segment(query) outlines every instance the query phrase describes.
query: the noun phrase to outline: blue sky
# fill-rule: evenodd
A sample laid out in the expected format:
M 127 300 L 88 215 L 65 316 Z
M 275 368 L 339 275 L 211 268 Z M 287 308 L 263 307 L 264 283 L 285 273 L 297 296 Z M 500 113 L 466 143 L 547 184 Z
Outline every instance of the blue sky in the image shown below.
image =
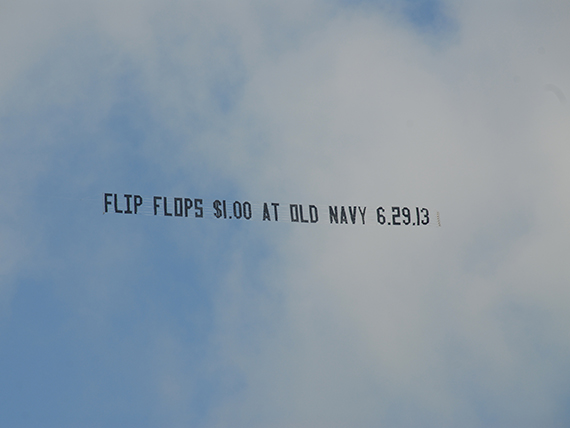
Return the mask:
M 30 1 L 6 3 L 0 17 L 0 198 L 0 423 L 12 427 L 378 427 L 456 427 L 569 426 L 570 416 L 569 266 L 568 190 L 570 58 L 567 53 L 569 6 L 562 2 L 310 1 L 86 1 L 78 4 Z M 328 205 L 426 206 L 441 213 L 442 227 L 408 228 L 325 224 L 307 224 L 102 214 L 105 192 L 202 198 L 209 209 L 215 199 Z

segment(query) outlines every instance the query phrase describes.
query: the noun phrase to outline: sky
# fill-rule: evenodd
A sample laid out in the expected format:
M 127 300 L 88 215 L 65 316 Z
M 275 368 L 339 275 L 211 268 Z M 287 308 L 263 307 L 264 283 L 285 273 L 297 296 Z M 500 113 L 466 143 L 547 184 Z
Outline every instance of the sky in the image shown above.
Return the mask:
M 257 0 L 83 0 L 3 0 L 0 5 L 0 407 L 0 425 L 14 427 L 328 427 L 570 427 L 570 196 L 569 1 L 301 0 L 265 2 Z M 186 217 L 104 213 L 105 193 L 143 195 L 152 210 L 152 196 L 203 199 L 204 218 Z M 214 200 L 281 203 L 281 221 L 214 218 Z M 374 213 L 377 207 L 429 207 L 430 227 L 379 225 Z M 367 206 L 367 224 L 329 224 L 328 206 Z M 317 224 L 288 221 L 289 204 L 319 205 L 320 218 Z

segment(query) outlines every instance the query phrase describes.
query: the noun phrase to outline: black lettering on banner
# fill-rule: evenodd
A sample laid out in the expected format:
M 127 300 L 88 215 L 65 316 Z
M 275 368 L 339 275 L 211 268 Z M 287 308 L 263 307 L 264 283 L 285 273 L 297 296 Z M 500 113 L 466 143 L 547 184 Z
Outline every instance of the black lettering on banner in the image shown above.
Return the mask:
M 382 207 L 378 207 L 376 211 L 377 213 L 377 219 L 378 223 L 382 225 L 385 224 L 386 220 L 386 218 L 383 213 L 385 212 L 384 208 Z
M 271 220 L 267 203 L 264 202 L 263 213 L 263 221 L 271 221 Z
M 195 211 L 196 209 L 195 216 L 197 218 L 203 218 L 203 208 L 202 206 L 203 200 L 199 198 L 195 198 L 194 201 Z
M 133 213 L 130 208 L 130 201 L 132 197 L 133 196 L 129 194 L 125 194 L 124 196 L 126 200 L 126 208 L 125 213 L 127 214 L 131 214 Z
M 134 214 L 137 214 L 138 212 L 138 207 L 143 205 L 143 198 L 139 195 L 135 195 L 134 198 Z
M 222 216 L 222 212 L 220 208 L 221 203 L 219 200 L 215 200 L 213 203 L 213 207 L 215 211 L 214 214 L 214 215 L 216 218 L 220 218 Z
M 157 211 L 160 205 L 159 205 L 158 201 L 159 201 L 163 198 L 159 196 L 154 196 L 153 201 L 154 210 L 154 214 L 155 216 L 157 215 Z
M 421 211 L 424 215 L 424 219 L 422 219 L 422 224 L 425 225 L 429 224 L 429 212 L 427 208 L 422 208 Z
M 182 198 L 176 198 L 175 196 L 174 201 L 174 215 L 177 216 L 182 217 L 183 215 L 183 202 Z
M 329 214 L 330 224 L 332 224 L 334 219 L 334 221 L 337 225 L 338 223 L 338 207 L 336 206 L 334 206 L 334 210 L 332 206 L 329 206 Z
M 188 217 L 188 211 L 192 208 L 193 204 L 192 199 L 188 198 L 184 198 L 184 216 L 187 217 Z
M 252 215 L 252 208 L 250 202 L 246 201 L 243 204 L 243 215 L 246 220 L 247 220 L 251 219 Z
M 354 223 L 355 225 L 356 221 L 357 207 L 355 206 L 353 207 L 349 206 L 348 208 L 350 216 L 353 225 Z
M 117 194 L 114 194 L 114 205 L 115 213 L 123 213 L 123 211 L 118 209 L 117 200 Z
M 401 211 L 403 218 L 404 216 L 403 223 L 405 225 L 409 225 L 411 221 L 411 218 L 410 211 L 408 207 L 402 207 Z
M 291 222 L 299 222 L 299 215 L 298 208 L 297 204 L 290 204 L 290 216 Z
M 109 193 L 105 193 L 104 196 L 104 213 L 107 213 L 108 211 L 108 206 L 111 205 L 112 205 L 112 201 L 109 201 L 108 198 L 113 196 L 113 194 Z
M 163 209 L 164 207 L 164 216 L 172 216 L 172 213 L 169 213 L 167 210 L 167 197 L 163 197 L 164 204 Z
M 240 202 L 239 201 L 235 201 L 233 204 L 233 213 L 235 218 L 238 219 L 242 217 L 242 207 Z M 236 208 L 237 205 L 237 210 Z
M 401 206 L 393 206 L 386 208 L 380 206 L 375 209 L 378 225 L 395 225 L 418 226 L 430 224 L 430 213 L 428 208 Z M 194 216 L 198 218 L 204 218 L 203 199 L 181 197 L 153 196 L 153 212 L 156 217 L 161 210 L 160 216 L 174 217 L 189 217 L 191 210 L 194 209 Z M 140 207 L 144 207 L 141 213 L 148 214 L 143 196 L 134 194 L 121 194 L 124 199 L 124 203 L 120 201 L 119 194 L 115 193 L 103 193 L 103 213 L 134 214 L 141 214 Z M 242 219 L 249 220 L 253 219 L 253 207 L 250 201 L 233 201 L 228 208 L 225 200 L 213 200 L 213 216 L 217 218 Z M 367 206 L 328 206 L 330 224 L 357 224 L 360 217 L 362 225 L 366 224 Z M 304 223 L 316 223 L 320 222 L 318 205 L 289 204 L 291 222 Z M 276 202 L 263 202 L 262 221 L 278 221 L 280 204 Z
M 348 224 L 347 218 L 344 206 L 341 206 L 340 223 Z
M 309 205 L 309 209 L 310 221 L 312 223 L 317 223 L 319 219 L 318 214 L 318 208 L 314 205 Z
M 392 206 L 392 224 L 395 225 L 401 225 L 401 223 L 396 220 L 400 217 L 400 208 L 396 206 Z
M 299 211 L 300 221 L 303 223 L 307 223 L 310 221 L 305 219 L 304 220 L 303 213 L 303 208 L 301 204 L 299 206 Z
M 364 226 L 365 222 L 365 217 L 366 207 L 363 208 L 365 209 L 361 209 L 360 205 L 358 208 L 362 218 L 362 223 Z

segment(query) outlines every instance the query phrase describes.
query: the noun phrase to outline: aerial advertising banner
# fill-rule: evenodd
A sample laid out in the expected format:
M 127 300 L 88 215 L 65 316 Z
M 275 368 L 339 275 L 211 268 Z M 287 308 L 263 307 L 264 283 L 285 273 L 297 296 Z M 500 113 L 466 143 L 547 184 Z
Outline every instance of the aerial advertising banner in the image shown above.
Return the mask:
M 159 216 L 188 219 L 205 219 L 244 221 L 287 222 L 303 224 L 313 224 L 322 223 L 338 225 L 365 225 L 372 224 L 384 226 L 408 226 L 412 227 L 441 226 L 439 213 L 422 206 L 380 205 L 371 206 L 357 205 L 327 205 L 317 204 L 283 203 L 272 201 L 257 202 L 219 199 L 208 200 L 201 198 L 157 196 L 146 196 L 131 194 L 103 193 L 103 214 Z

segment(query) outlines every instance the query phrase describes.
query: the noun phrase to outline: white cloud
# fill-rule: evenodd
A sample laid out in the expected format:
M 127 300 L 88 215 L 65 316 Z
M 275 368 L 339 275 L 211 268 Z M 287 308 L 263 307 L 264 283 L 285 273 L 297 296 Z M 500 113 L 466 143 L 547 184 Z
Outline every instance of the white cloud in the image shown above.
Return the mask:
M 215 331 L 207 338 L 208 371 L 212 373 L 211 414 L 203 416 L 206 426 L 526 426 L 567 424 L 568 340 L 568 230 L 568 106 L 558 94 L 570 97 L 565 19 L 569 10 L 565 2 L 516 2 L 454 3 L 451 8 L 458 26 L 428 37 L 380 9 L 324 6 L 318 2 L 292 2 L 270 5 L 260 2 L 94 2 L 82 7 L 61 3 L 64 15 L 25 14 L 15 3 L 12 15 L 36 30 L 17 43 L 4 43 L 2 50 L 14 61 L 0 79 L 0 88 L 5 94 L 22 73 L 55 52 L 50 73 L 18 108 L 46 106 L 76 102 L 97 87 L 92 116 L 81 128 L 99 130 L 118 101 L 116 78 L 132 72 L 134 89 L 148 105 L 145 110 L 156 124 L 136 148 L 166 188 L 178 191 L 235 192 L 254 198 L 306 203 L 342 204 L 426 206 L 441 213 L 442 228 L 276 225 L 257 225 L 235 232 L 208 224 L 195 240 L 211 234 L 203 254 L 191 253 L 201 264 L 230 247 L 224 282 L 213 292 Z M 183 404 L 197 399 L 196 369 L 186 366 L 183 356 L 194 344 L 185 340 L 180 321 L 165 322 L 151 332 L 157 350 L 152 364 L 159 419 L 182 424 L 193 419 Z M 22 154 L 16 159 L 31 168 L 28 175 L 11 168 L 3 179 L 33 188 L 48 163 Z M 69 40 L 69 34 L 91 38 L 94 56 L 66 56 L 52 41 Z M 180 253 L 194 246 L 174 226 L 172 240 Z M 94 151 L 107 162 L 119 149 L 108 140 Z M 13 230 L 5 219 L 0 234 L 24 234 L 26 220 Z M 0 265 L 3 274 L 18 273 L 17 261 Z M 124 257 L 127 264 L 135 263 L 142 251 Z M 48 139 L 54 154 L 61 145 L 55 137 Z M 29 253 L 25 247 L 15 257 L 25 261 Z M 9 34 L 26 33 L 13 23 Z M 255 247 L 260 243 L 269 249 L 265 255 Z M 4 219 L 14 214 L 3 208 Z M 129 251 L 119 245 L 116 254 Z
M 332 226 L 315 231 L 299 230 L 288 241 L 291 258 L 284 280 L 291 319 L 283 334 L 295 336 L 284 355 L 270 348 L 262 370 L 255 358 L 248 369 L 253 380 L 250 407 L 245 407 L 244 425 L 259 408 L 287 412 L 290 425 L 323 423 L 328 426 L 346 426 L 346 415 L 364 425 L 405 421 L 393 406 L 408 414 L 412 423 L 438 426 L 534 423 L 540 419 L 559 425 L 566 417 L 560 403 L 565 400 L 558 377 L 569 378 L 562 362 L 570 349 L 563 333 L 569 321 L 559 302 L 566 301 L 568 230 L 562 217 L 568 201 L 562 188 L 567 185 L 565 135 L 568 109 L 543 88 L 554 77 L 561 88 L 568 84 L 558 65 L 565 49 L 546 38 L 534 40 L 520 38 L 528 31 L 540 34 L 542 23 L 535 19 L 533 10 L 504 4 L 459 11 L 460 30 L 448 47 L 438 50 L 376 16 L 353 16 L 334 19 L 298 47 L 259 69 L 250 81 L 245 97 L 247 110 L 263 124 L 264 155 L 245 182 L 264 193 L 274 192 L 329 201 L 429 204 L 442 210 L 442 230 L 336 230 Z M 376 387 L 377 404 L 364 410 L 358 404 L 372 392 L 353 380 L 365 378 Z M 564 27 L 547 30 L 563 40 Z M 552 63 L 541 53 L 545 44 L 551 53 Z M 281 335 L 274 349 L 280 349 Z

